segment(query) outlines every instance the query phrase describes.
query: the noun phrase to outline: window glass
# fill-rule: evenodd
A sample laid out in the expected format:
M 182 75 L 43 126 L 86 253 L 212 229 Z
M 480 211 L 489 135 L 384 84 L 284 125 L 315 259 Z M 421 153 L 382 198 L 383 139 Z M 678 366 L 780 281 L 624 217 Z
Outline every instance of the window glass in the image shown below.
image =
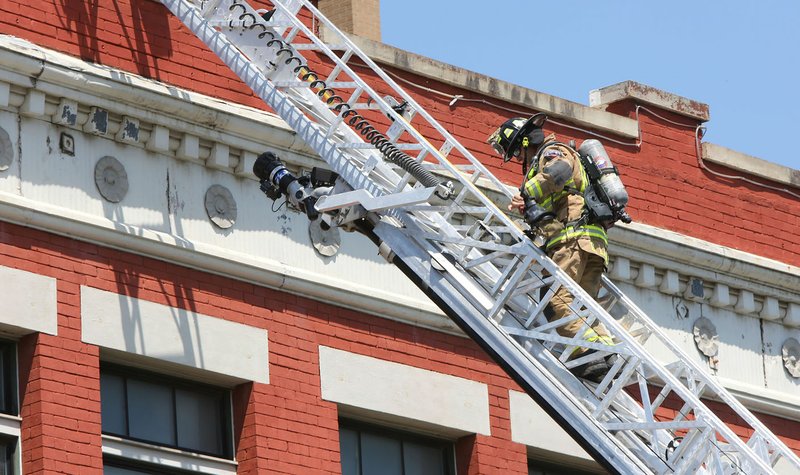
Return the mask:
M 344 428 L 340 430 L 340 446 L 342 470 L 343 475 L 361 475 L 360 468 L 359 434 L 355 430 Z
M 193 452 L 229 458 L 233 457 L 230 406 L 230 391 L 228 390 L 111 365 L 102 365 L 101 370 L 101 403 L 102 429 L 104 433 Z
M 0 475 L 10 475 L 15 474 L 14 465 L 14 457 L 17 443 L 16 438 L 9 437 L 0 437 Z
M 454 450 L 453 443 L 449 441 L 419 436 L 411 433 L 383 428 L 358 422 L 342 420 L 340 424 L 340 443 L 342 470 L 343 475 L 455 475 Z
M 129 435 L 133 438 L 151 441 L 168 445 L 176 445 L 173 392 L 170 387 L 134 379 L 128 379 L 127 383 Z
M 127 434 L 126 413 L 125 407 L 126 403 L 124 379 L 120 376 L 111 374 L 105 374 L 101 379 L 101 403 L 102 425 L 102 431 L 107 433 L 120 434 Z
M 398 440 L 370 433 L 361 433 L 361 462 L 363 475 L 404 475 L 402 469 L 402 443 Z
M 406 442 L 403 447 L 403 459 L 405 471 L 405 475 L 420 475 L 445 473 L 443 463 L 443 455 L 441 447 L 433 447 L 421 444 L 410 442 Z
M 206 430 L 207 427 L 219 427 L 224 423 L 221 419 L 221 408 L 222 401 L 219 395 L 212 395 L 189 391 L 178 388 L 175 393 L 176 398 L 178 446 L 193 447 L 202 452 L 217 453 L 223 450 L 223 440 L 219 431 Z

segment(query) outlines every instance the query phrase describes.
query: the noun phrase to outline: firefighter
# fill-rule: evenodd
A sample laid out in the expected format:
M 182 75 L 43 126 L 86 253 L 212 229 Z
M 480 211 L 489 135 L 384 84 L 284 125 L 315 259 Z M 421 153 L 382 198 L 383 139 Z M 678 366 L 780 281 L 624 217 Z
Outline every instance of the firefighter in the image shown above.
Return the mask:
M 557 142 L 554 134 L 544 135 L 543 125 L 547 117 L 541 113 L 529 118 L 513 118 L 506 121 L 488 138 L 488 142 L 505 161 L 516 159 L 522 162 L 524 181 L 519 194 L 513 197 L 509 210 L 518 210 L 530 227 L 544 237 L 543 246 L 548 256 L 593 298 L 597 297 L 601 284 L 601 277 L 608 263 L 606 231 L 601 225 L 587 222 L 583 192 L 588 183 L 588 178 L 577 154 L 571 147 Z M 552 322 L 569 315 L 574 296 L 562 286 L 550 301 L 544 315 Z M 607 356 L 572 369 L 573 373 L 580 378 L 599 382 L 609 370 L 613 360 Z M 603 325 L 598 322 L 584 332 L 583 338 L 591 342 L 612 345 L 612 339 Z M 566 337 L 574 337 L 583 325 L 582 319 L 577 319 L 556 328 L 559 334 Z M 571 359 L 586 355 L 589 350 L 580 347 L 572 354 Z

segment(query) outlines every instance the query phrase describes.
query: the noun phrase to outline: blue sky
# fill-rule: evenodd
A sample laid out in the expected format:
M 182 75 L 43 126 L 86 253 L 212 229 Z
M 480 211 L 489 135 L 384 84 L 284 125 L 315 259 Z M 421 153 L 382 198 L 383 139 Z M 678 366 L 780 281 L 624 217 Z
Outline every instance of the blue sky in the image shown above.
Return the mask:
M 492 3 L 467 0 L 383 0 L 380 7 L 383 43 L 571 101 L 588 104 L 589 91 L 629 79 L 710 105 L 711 117 L 704 140 L 795 169 L 800 169 L 800 56 L 800 2 L 793 0 L 673 0 L 667 1 L 601 0 L 496 0 Z

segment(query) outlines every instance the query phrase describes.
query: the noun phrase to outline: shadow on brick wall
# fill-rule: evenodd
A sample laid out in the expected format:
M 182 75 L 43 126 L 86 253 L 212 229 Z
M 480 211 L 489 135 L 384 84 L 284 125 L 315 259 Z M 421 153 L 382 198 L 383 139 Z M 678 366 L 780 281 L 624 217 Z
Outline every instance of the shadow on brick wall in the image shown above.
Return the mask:
M 76 35 L 81 59 L 98 64 L 104 64 L 129 70 L 135 70 L 139 75 L 154 79 L 160 79 L 158 59 L 170 57 L 172 53 L 169 20 L 170 12 L 158 2 L 150 0 L 60 0 L 64 26 Z M 132 67 L 125 67 L 125 62 L 130 63 Z

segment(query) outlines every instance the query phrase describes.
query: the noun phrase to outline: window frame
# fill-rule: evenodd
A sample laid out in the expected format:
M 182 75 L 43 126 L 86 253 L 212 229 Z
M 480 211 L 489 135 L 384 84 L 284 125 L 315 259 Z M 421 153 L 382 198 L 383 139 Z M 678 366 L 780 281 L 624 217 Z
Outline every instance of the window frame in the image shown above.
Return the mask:
M 235 454 L 233 424 L 232 391 L 228 388 L 202 383 L 187 379 L 149 371 L 113 363 L 101 362 L 100 369 L 100 378 L 105 374 L 117 376 L 123 379 L 124 398 L 123 405 L 125 421 L 125 429 L 127 433 L 123 434 L 112 432 L 101 429 L 104 436 L 109 436 L 153 447 L 162 447 L 184 453 L 198 454 L 203 456 L 225 460 L 234 460 Z M 128 392 L 127 387 L 128 379 L 135 379 L 142 382 L 150 383 L 169 388 L 171 395 L 171 400 L 173 413 L 171 421 L 175 436 L 175 444 L 166 443 L 130 436 Z M 178 445 L 178 418 L 176 390 L 183 390 L 188 392 L 221 397 L 220 406 L 220 425 L 223 449 L 221 453 L 214 453 Z
M 155 463 L 143 461 L 113 455 L 103 454 L 103 467 L 105 473 L 105 467 L 109 466 L 117 468 L 136 470 L 140 471 L 145 474 L 170 475 L 186 475 L 197 472 L 192 470 L 186 470 L 162 465 Z
M 403 444 L 407 442 L 423 445 L 435 446 L 443 451 L 443 458 L 445 475 L 457 475 L 455 442 L 449 439 L 427 435 L 423 435 L 408 430 L 390 427 L 368 422 L 346 418 L 339 418 L 339 435 L 343 429 L 347 429 L 357 431 L 359 438 L 359 453 L 361 444 L 360 438 L 363 432 L 375 435 L 392 438 L 401 442 L 401 457 L 403 453 Z M 344 460 L 343 459 L 340 452 L 340 460 Z M 358 472 L 362 472 L 361 467 Z M 359 456 L 359 464 L 361 460 Z

